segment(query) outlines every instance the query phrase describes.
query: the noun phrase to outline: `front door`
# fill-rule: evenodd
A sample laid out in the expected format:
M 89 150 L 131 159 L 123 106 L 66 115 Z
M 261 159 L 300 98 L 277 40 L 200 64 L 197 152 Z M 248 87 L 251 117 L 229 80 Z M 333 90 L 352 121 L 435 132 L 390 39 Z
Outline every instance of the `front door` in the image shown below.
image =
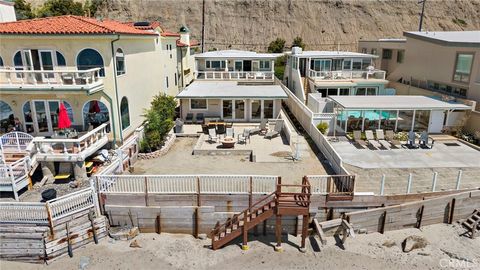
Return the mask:
M 430 133 L 441 133 L 443 126 L 445 116 L 444 111 L 440 110 L 432 110 L 430 114 L 430 118 L 429 122 L 428 131 Z
M 40 50 L 39 53 L 40 57 L 39 58 L 40 69 L 43 70 L 53 70 L 54 68 L 54 58 L 53 51 L 49 50 Z M 54 77 L 54 73 L 42 73 L 42 78 L 47 80 L 52 78 Z
M 56 100 L 34 100 L 28 103 L 24 108 L 25 122 L 27 132 L 33 132 L 39 135 L 51 135 L 58 126 L 58 115 L 59 111 L 60 101 Z
M 244 60 L 243 63 L 243 71 L 249 72 L 252 71 L 252 61 L 250 60 Z

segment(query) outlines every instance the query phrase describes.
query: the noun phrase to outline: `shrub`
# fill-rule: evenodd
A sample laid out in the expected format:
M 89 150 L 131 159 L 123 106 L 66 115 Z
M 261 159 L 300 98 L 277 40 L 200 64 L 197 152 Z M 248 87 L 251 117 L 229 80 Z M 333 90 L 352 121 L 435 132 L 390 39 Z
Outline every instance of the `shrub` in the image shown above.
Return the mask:
M 322 122 L 317 125 L 317 129 L 323 134 L 325 134 L 328 128 L 328 124 L 324 122 Z
M 269 44 L 268 49 L 267 49 L 269 53 L 282 53 L 285 47 L 286 40 L 285 42 L 285 40 L 281 38 L 277 38 L 277 39 L 273 41 Z
M 151 103 L 151 107 L 145 110 L 145 116 L 147 123 L 145 127 L 145 141 L 143 144 L 143 149 L 146 150 L 154 151 L 162 146 L 167 135 L 174 125 L 173 119 L 175 115 L 175 109 L 177 104 L 173 97 L 164 94 L 160 94 L 155 96 Z M 141 147 L 142 150 L 142 144 Z
M 298 47 L 302 48 L 303 51 L 305 48 L 305 43 L 304 43 L 302 38 L 298 36 L 294 38 L 292 45 L 292 47 Z

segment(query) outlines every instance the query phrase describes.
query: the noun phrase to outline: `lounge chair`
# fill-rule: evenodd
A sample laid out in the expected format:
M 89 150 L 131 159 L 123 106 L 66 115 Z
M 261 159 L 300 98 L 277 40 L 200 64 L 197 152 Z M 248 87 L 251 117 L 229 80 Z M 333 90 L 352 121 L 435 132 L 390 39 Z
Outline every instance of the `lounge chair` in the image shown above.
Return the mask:
M 185 121 L 186 124 L 192 124 L 193 122 L 193 113 L 187 113 Z
M 415 132 L 411 131 L 408 133 L 408 137 L 406 146 L 411 149 L 415 149 L 419 147 L 415 142 L 416 138 Z
M 267 138 L 271 140 L 274 137 L 278 136 L 280 133 L 282 129 L 283 122 L 279 121 L 276 121 L 275 125 L 273 129 L 267 133 L 266 132 L 265 138 Z
M 421 148 L 426 148 L 431 149 L 433 146 L 433 144 L 429 144 L 429 136 L 427 132 L 425 131 L 423 131 L 420 136 L 419 144 Z
M 383 147 L 380 143 L 375 140 L 374 135 L 372 130 L 366 130 L 365 132 L 366 138 L 370 145 L 371 145 L 375 148 L 381 148 Z
M 229 137 L 234 138 L 234 129 L 232 128 L 226 128 L 226 133 L 225 137 Z
M 219 123 L 216 126 L 217 134 L 224 134 L 226 129 L 226 128 L 225 124 Z
M 376 136 L 377 140 L 384 148 L 389 149 L 391 146 L 391 144 L 386 140 L 385 139 L 384 131 L 381 129 L 377 129 L 376 132 Z
M 212 142 L 216 142 L 218 141 L 218 137 L 215 129 L 214 128 L 210 128 L 212 129 L 209 129 L 209 141 Z
M 393 130 L 386 130 L 385 133 L 385 137 L 386 139 L 391 145 L 396 147 L 397 148 L 401 147 L 401 142 L 395 139 L 394 138 L 394 134 Z
M 204 114 L 202 113 L 197 113 L 196 116 L 196 121 L 194 121 L 198 124 L 203 124 L 204 122 Z
M 361 131 L 359 130 L 354 130 L 353 132 L 354 142 L 363 148 L 367 147 L 367 143 L 363 140 L 361 138 Z
M 244 129 L 242 134 L 238 134 L 238 138 L 237 140 L 239 143 L 242 142 L 246 144 L 247 142 L 247 138 L 250 142 L 250 130 L 248 129 Z
M 255 134 L 261 132 L 265 132 L 267 129 L 268 119 L 262 119 L 260 124 L 259 126 L 255 128 L 250 131 L 251 134 Z

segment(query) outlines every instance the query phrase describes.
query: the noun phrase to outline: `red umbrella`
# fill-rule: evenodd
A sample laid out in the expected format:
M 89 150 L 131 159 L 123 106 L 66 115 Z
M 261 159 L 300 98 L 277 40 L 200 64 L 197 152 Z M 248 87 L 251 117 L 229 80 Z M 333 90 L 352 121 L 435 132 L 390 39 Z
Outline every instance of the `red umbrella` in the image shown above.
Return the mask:
M 92 100 L 94 101 L 91 101 L 89 112 L 92 113 L 99 113 L 101 111 L 98 103 L 96 100 Z
M 60 105 L 58 119 L 58 128 L 63 129 L 68 128 L 71 126 L 71 122 L 67 113 L 67 111 L 63 103 L 63 101 Z

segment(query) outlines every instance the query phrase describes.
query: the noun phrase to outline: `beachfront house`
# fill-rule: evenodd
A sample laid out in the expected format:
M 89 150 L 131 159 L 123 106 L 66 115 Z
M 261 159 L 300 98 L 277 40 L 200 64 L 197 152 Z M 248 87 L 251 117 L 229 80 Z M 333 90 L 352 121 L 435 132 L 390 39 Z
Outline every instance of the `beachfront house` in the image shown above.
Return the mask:
M 281 109 L 281 100 L 288 97 L 282 88 L 274 83 L 274 63 L 279 54 L 259 53 L 247 51 L 226 50 L 207 52 L 195 55 L 196 77 L 195 81 L 188 86 L 176 96 L 181 102 L 181 117 L 185 120 L 192 117 L 194 122 L 198 118 L 217 118 L 235 122 L 255 122 L 276 117 Z
M 306 101 L 309 93 L 320 93 L 322 97 L 333 96 L 341 96 L 390 95 L 395 94 L 395 90 L 385 88 L 388 82 L 385 78 L 385 71 L 376 69 L 374 65 L 373 61 L 377 56 L 364 53 L 337 51 L 304 51 L 298 47 L 294 47 L 291 52 L 287 52 L 287 62 L 284 75 L 284 82 L 295 94 L 300 100 Z

